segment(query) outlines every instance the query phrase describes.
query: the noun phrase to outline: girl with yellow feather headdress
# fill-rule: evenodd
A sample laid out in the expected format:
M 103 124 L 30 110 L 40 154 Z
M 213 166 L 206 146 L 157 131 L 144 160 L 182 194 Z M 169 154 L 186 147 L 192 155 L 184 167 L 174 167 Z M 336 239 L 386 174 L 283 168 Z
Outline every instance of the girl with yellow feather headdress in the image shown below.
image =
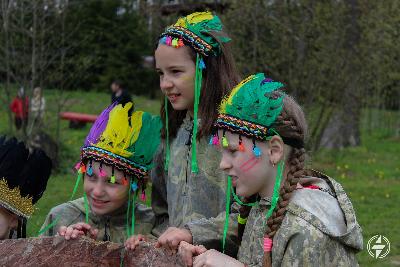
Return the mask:
M 49 212 L 40 234 L 49 235 L 59 234 L 68 239 L 87 234 L 98 240 L 122 243 L 129 237 L 136 233 L 149 234 L 154 223 L 154 216 L 150 208 L 138 203 L 138 198 L 145 202 L 146 198 L 145 192 L 148 173 L 152 166 L 153 155 L 159 145 L 161 124 L 160 118 L 141 111 L 131 111 L 133 105 L 130 101 L 124 105 L 115 103 L 103 111 L 92 127 L 81 150 L 81 160 L 77 165 L 78 175 L 76 184 L 70 201 L 55 207 Z M 72 201 L 79 184 L 83 178 L 84 197 Z

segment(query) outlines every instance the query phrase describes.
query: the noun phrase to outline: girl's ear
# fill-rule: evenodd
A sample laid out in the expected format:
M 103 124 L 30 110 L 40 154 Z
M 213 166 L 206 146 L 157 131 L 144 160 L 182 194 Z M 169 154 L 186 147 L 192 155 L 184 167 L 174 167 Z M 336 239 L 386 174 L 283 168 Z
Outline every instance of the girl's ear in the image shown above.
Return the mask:
M 277 135 L 274 135 L 269 141 L 269 155 L 271 163 L 271 164 L 276 165 L 279 161 L 283 160 L 284 156 L 284 143 L 282 139 L 282 138 Z

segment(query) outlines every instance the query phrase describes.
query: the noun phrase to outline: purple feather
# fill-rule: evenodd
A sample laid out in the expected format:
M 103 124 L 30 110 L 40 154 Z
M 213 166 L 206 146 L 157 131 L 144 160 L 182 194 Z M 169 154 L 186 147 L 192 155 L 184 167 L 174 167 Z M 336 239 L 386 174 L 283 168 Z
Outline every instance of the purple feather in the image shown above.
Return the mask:
M 104 131 L 107 125 L 110 111 L 119 103 L 115 102 L 112 104 L 104 110 L 102 112 L 98 117 L 91 128 L 89 133 L 85 141 L 84 146 L 88 146 L 97 143 L 100 136 Z
M 270 78 L 265 78 L 261 83 L 262 86 L 264 84 L 270 82 L 274 81 Z

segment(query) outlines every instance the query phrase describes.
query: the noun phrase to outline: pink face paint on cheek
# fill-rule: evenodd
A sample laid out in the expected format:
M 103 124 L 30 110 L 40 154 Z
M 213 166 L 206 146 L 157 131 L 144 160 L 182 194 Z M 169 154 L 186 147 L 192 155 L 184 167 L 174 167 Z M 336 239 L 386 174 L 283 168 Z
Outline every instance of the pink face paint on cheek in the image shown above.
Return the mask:
M 240 166 L 239 169 L 244 172 L 249 172 L 247 171 L 251 170 L 257 163 L 258 165 L 259 159 L 254 156 L 252 156 L 252 157 Z

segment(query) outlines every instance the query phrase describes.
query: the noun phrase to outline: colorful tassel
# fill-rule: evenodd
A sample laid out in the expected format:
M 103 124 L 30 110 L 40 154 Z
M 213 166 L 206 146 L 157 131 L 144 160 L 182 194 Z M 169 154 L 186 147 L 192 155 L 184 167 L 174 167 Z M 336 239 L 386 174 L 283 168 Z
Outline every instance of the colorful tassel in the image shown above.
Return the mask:
M 88 170 L 87 168 L 87 173 L 90 177 L 91 176 L 93 175 L 93 171 L 92 166 L 89 166 Z
M 259 147 L 257 147 L 254 138 L 253 140 L 253 153 L 257 159 L 258 158 L 260 157 L 262 153 Z
M 73 167 L 78 171 L 79 171 L 80 167 L 82 164 L 82 162 L 80 162 L 76 163 L 77 164 Z
M 253 149 L 253 153 L 255 156 L 255 157 L 259 158 L 260 157 L 262 153 L 260 149 L 260 147 L 259 149 L 256 145 Z
M 146 195 L 144 189 L 141 194 L 141 199 L 144 203 L 146 200 Z
M 228 145 L 229 145 L 226 137 L 224 135 L 222 138 L 222 146 L 224 147 L 228 147 Z
M 127 186 L 129 183 L 127 178 L 125 177 L 123 177 L 122 181 L 122 185 L 125 186 Z
M 83 166 L 82 164 L 80 170 L 81 172 L 82 173 L 86 173 L 86 167 L 83 163 Z
M 131 183 L 131 189 L 134 193 L 138 188 L 138 185 L 137 185 L 136 181 L 135 181 Z
M 183 47 L 184 45 L 183 40 L 180 38 L 178 42 L 178 47 Z
M 166 45 L 171 46 L 172 41 L 172 37 L 168 36 L 167 35 L 166 41 Z
M 206 67 L 205 63 L 204 62 L 203 58 L 201 58 L 199 62 L 199 68 L 201 69 L 205 69 Z
M 241 152 L 245 151 L 245 148 L 242 142 L 242 138 L 239 134 L 239 146 L 238 147 L 239 151 L 243 151 Z
M 245 151 L 245 148 L 243 144 L 241 143 L 240 142 L 238 149 L 239 147 L 239 151 L 243 151 L 241 152 Z
M 93 174 L 92 161 L 90 161 L 89 164 L 89 168 L 87 170 L 87 174 L 90 176 L 94 175 Z
M 178 46 L 178 38 L 173 38 L 172 41 L 171 45 L 172 43 L 172 47 L 173 47 L 177 48 Z
M 165 36 L 161 38 L 159 42 L 159 43 L 166 44 L 166 41 L 167 37 Z
M 102 176 L 102 178 L 107 176 L 106 172 L 102 169 L 102 163 L 100 163 L 99 170 L 99 174 L 101 178 Z
M 219 146 L 220 142 L 219 144 L 219 138 L 217 134 L 215 134 L 213 138 L 213 145 L 218 146 Z
M 110 182 L 113 184 L 115 184 L 116 181 L 114 173 L 114 167 L 112 167 L 112 174 L 110 178 Z
M 213 136 L 211 136 L 209 141 L 209 145 L 213 145 Z
M 107 176 L 106 172 L 102 169 L 99 170 L 100 177 L 106 177 Z
M 196 63 L 196 74 L 195 78 L 194 99 L 193 121 L 192 139 L 191 148 L 192 148 L 191 161 L 191 167 L 192 173 L 198 173 L 199 170 L 197 162 L 197 144 L 198 122 L 198 110 L 200 99 L 202 83 L 202 69 L 200 69 L 199 64 L 199 63 L 201 59 L 201 55 L 197 52 Z

